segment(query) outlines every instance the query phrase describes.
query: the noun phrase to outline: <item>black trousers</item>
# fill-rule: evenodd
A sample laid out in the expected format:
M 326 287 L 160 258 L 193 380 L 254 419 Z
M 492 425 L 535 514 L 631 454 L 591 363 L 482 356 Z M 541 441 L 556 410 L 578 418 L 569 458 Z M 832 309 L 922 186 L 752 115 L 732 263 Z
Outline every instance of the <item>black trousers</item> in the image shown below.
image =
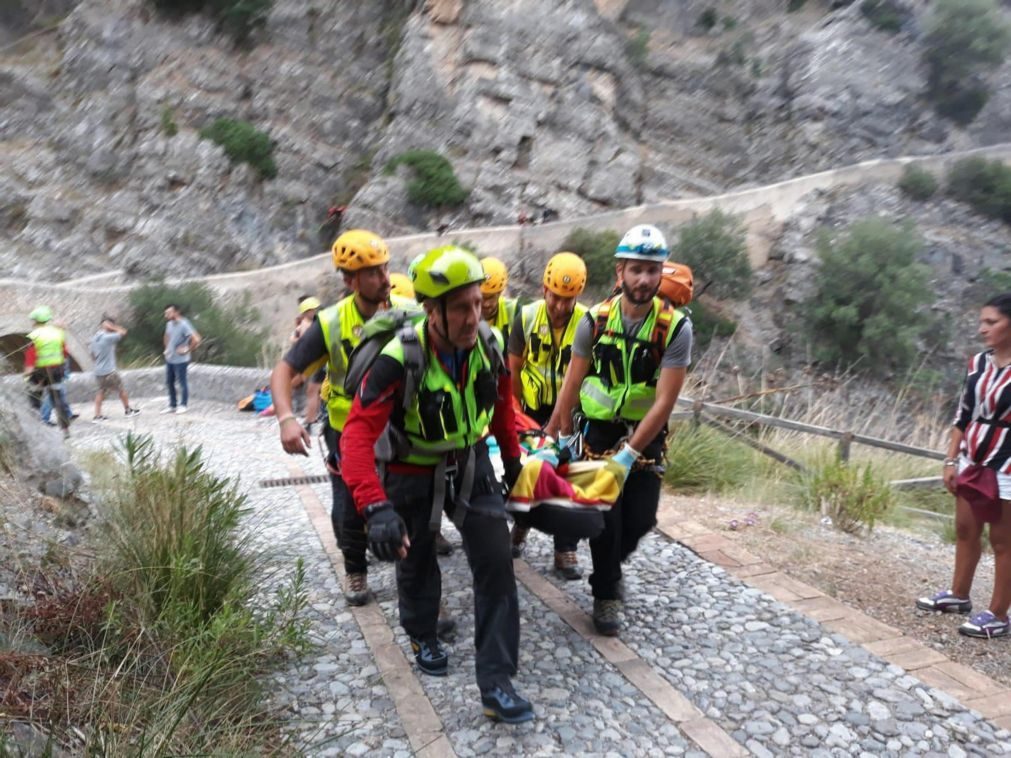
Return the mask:
M 515 675 L 518 664 L 519 630 L 519 606 L 501 485 L 495 476 L 485 444 L 481 441 L 475 448 L 476 458 L 473 491 L 459 530 L 472 575 L 475 619 L 476 675 L 478 687 L 485 690 Z M 406 523 L 411 543 L 407 557 L 397 562 L 396 573 L 401 625 L 410 636 L 420 638 L 435 638 L 441 595 L 441 573 L 436 558 L 434 537 L 437 533 L 429 528 L 433 494 L 433 482 L 431 473 L 405 474 L 388 472 L 385 483 L 387 494 Z M 443 505 L 447 514 L 453 516 L 453 503 Z
M 640 539 L 655 526 L 661 486 L 661 479 L 651 470 L 638 470 L 630 474 L 616 503 L 604 516 L 605 527 L 601 535 L 590 541 L 593 571 L 589 579 L 594 599 L 620 599 L 619 583 L 622 577 L 621 565 L 636 548 Z M 590 421 L 583 443 L 594 452 L 599 454 L 611 449 L 628 431 L 624 424 Z M 660 460 L 663 455 L 667 432 L 666 427 L 642 452 L 644 457 Z
M 555 534 L 553 538 L 555 552 L 567 552 L 576 551 L 578 540 L 563 535 Z M 545 406 L 536 410 L 532 410 L 524 408 L 525 413 L 542 426 L 548 422 L 553 411 L 553 406 Z
M 330 477 L 332 492 L 331 522 L 338 546 L 343 554 L 345 573 L 367 573 L 365 520 L 356 510 L 350 494 L 342 479 L 331 472 Z M 330 426 L 328 419 L 324 412 L 324 439 L 330 453 L 330 463 L 339 458 L 339 448 L 340 434 Z

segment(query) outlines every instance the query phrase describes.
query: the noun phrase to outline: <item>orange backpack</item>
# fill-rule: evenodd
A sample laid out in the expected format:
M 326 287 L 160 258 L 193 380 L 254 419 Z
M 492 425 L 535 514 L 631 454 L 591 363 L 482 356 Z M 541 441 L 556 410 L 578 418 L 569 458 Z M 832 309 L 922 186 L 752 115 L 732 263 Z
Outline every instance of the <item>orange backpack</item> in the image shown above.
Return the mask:
M 662 276 L 659 291 L 659 295 L 667 300 L 675 307 L 683 307 L 691 301 L 693 296 L 693 273 L 689 266 L 668 261 L 664 263 Z

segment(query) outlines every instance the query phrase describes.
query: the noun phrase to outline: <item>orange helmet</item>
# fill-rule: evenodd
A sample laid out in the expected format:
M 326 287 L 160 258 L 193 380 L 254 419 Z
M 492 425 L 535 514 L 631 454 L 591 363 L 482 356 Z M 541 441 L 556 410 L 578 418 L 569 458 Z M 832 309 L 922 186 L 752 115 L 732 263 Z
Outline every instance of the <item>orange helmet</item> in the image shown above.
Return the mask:
M 658 294 L 669 301 L 676 307 L 680 307 L 689 303 L 693 296 L 693 276 L 691 268 L 687 265 L 666 261 L 664 265 Z
M 370 231 L 359 229 L 354 229 L 343 233 L 333 242 L 332 253 L 333 264 L 336 269 L 346 272 L 354 272 L 362 269 L 387 263 L 390 259 L 388 247 L 385 241 L 378 235 Z
M 498 294 L 502 293 L 505 289 L 508 281 L 508 272 L 504 263 L 499 259 L 492 257 L 484 257 L 480 262 L 484 272 L 485 278 L 480 287 L 481 293 L 485 295 Z
M 543 284 L 550 291 L 562 297 L 578 297 L 585 287 L 587 280 L 587 271 L 585 263 L 581 257 L 571 252 L 560 252 L 553 256 L 549 261 L 544 271 Z

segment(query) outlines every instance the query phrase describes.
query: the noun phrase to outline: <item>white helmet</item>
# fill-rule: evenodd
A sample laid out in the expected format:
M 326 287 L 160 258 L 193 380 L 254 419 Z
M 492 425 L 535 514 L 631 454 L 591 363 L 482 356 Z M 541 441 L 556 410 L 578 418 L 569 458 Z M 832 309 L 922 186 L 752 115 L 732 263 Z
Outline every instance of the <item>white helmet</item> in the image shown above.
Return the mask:
M 662 263 L 668 259 L 669 251 L 665 238 L 658 228 L 652 225 L 645 224 L 635 226 L 628 230 L 622 238 L 615 251 L 615 257 L 621 259 L 630 259 L 650 261 Z

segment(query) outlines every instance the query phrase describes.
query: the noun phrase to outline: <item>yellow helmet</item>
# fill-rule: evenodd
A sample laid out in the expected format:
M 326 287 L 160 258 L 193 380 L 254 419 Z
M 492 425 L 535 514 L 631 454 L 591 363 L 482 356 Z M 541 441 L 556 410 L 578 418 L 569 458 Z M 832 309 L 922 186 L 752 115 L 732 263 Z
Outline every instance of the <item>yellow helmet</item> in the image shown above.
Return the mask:
M 376 234 L 370 231 L 359 229 L 354 229 L 343 233 L 334 242 L 332 248 L 332 256 L 334 267 L 339 270 L 346 272 L 354 272 L 362 269 L 387 263 L 390 259 L 388 247 L 385 241 Z
M 557 295 L 564 297 L 578 297 L 583 291 L 587 281 L 587 271 L 586 266 L 582 258 L 572 252 L 560 252 L 553 256 L 549 261 L 544 271 L 543 284 L 550 291 Z
M 508 282 L 508 272 L 504 263 L 499 259 L 492 257 L 481 258 L 481 265 L 484 272 L 485 278 L 481 285 L 480 290 L 483 295 L 499 294 L 504 291 Z
M 415 291 L 410 279 L 404 274 L 398 272 L 396 273 L 391 273 L 389 277 L 391 288 L 391 294 L 406 298 L 415 299 Z

